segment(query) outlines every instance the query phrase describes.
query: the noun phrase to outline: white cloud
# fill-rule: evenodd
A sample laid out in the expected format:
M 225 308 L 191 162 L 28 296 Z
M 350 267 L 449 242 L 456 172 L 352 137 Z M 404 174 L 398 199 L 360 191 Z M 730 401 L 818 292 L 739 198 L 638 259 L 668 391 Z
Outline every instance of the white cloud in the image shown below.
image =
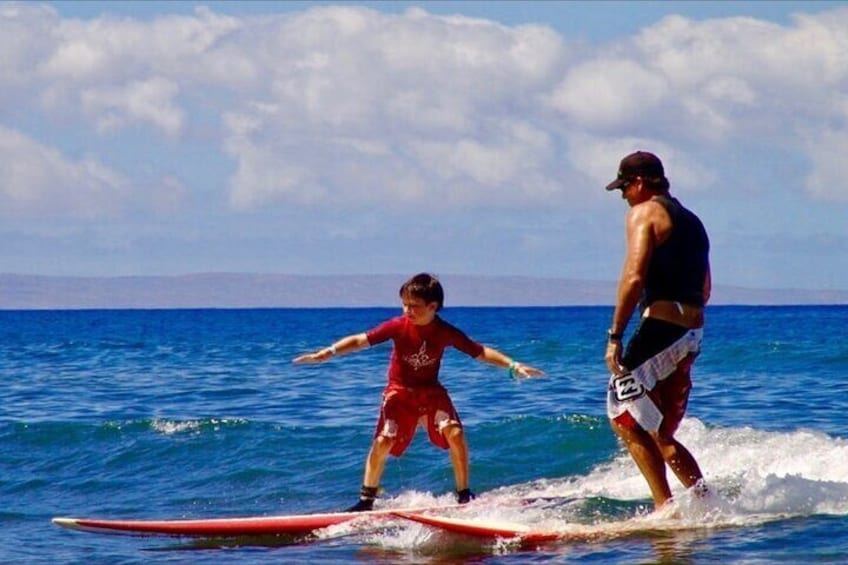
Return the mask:
M 523 107 L 532 118 L 534 97 L 544 81 L 551 81 L 560 58 L 560 42 L 550 29 L 534 26 L 511 29 L 487 21 L 464 18 L 436 18 L 416 9 L 403 16 L 388 16 L 357 8 L 321 8 L 280 22 L 277 49 L 287 55 L 269 69 L 271 90 L 262 103 L 245 106 L 229 122 L 228 152 L 238 160 L 238 171 L 233 180 L 233 201 L 243 206 L 270 201 L 313 201 L 325 194 L 338 202 L 433 202 L 439 199 L 462 205 L 493 197 L 506 202 L 518 196 L 511 186 L 525 184 L 528 168 L 548 187 L 555 181 L 554 160 L 548 133 L 514 113 Z M 270 174 L 258 174 L 250 170 L 261 163 Z M 259 146 L 271 148 L 258 159 Z M 252 124 L 248 132 L 241 127 L 244 123 Z
M 684 152 L 659 139 L 643 137 L 624 137 L 613 140 L 602 137 L 587 135 L 576 135 L 570 139 L 569 153 L 572 167 L 586 175 L 598 196 L 604 192 L 603 188 L 615 178 L 620 160 L 634 151 L 643 150 L 655 153 L 662 160 L 666 174 L 670 181 L 673 193 L 688 192 L 696 192 L 705 189 L 717 180 L 717 173 L 707 168 Z
M 49 56 L 53 45 L 51 36 L 59 20 L 54 10 L 43 5 L 16 3 L 2 3 L 0 7 L 0 80 L 0 110 L 19 104 L 19 100 L 31 98 L 39 87 L 39 78 L 33 67 L 38 62 Z
M 184 112 L 173 102 L 179 91 L 178 85 L 170 80 L 159 77 L 136 81 L 120 87 L 105 87 L 84 89 L 81 93 L 82 109 L 92 116 L 98 130 L 106 131 L 117 129 L 134 122 L 149 122 L 171 136 L 175 136 L 182 131 L 184 120 Z
M 790 27 L 746 18 L 717 19 L 698 22 L 677 16 L 667 17 L 634 37 L 608 47 L 569 68 L 548 101 L 573 127 L 567 137 L 597 136 L 604 151 L 611 146 L 633 146 L 621 138 L 652 138 L 651 147 L 674 147 L 676 153 L 688 153 L 683 177 L 703 182 L 715 181 L 719 191 L 735 187 L 733 168 L 722 171 L 728 177 L 719 183 L 721 172 L 705 175 L 706 164 L 697 165 L 700 154 L 742 152 L 763 147 L 780 148 L 783 153 L 806 154 L 814 169 L 805 180 L 804 172 L 783 179 L 789 191 L 805 186 L 819 198 L 841 200 L 840 191 L 822 190 L 823 184 L 834 177 L 836 147 L 840 147 L 848 129 L 844 91 L 848 91 L 848 9 L 842 8 L 816 15 L 798 16 Z M 572 154 L 594 150 L 571 145 Z M 754 165 L 739 154 L 739 163 Z M 818 136 L 829 141 L 820 143 L 810 141 Z
M 644 121 L 645 117 L 657 113 L 664 99 L 672 93 L 664 76 L 646 67 L 642 63 L 630 60 L 599 59 L 574 67 L 568 71 L 565 78 L 557 87 L 549 99 L 551 106 L 563 113 L 571 124 L 591 129 L 627 128 Z
M 127 191 L 127 183 L 123 176 L 90 157 L 75 161 L 63 157 L 59 151 L 39 143 L 16 131 L 0 126 L 0 213 L 7 217 L 70 216 L 80 218 L 92 218 L 111 215 L 121 210 Z
M 848 84 L 848 65 L 845 55 L 848 50 L 848 8 L 795 19 L 795 25 L 786 27 L 749 18 L 736 18 L 696 22 L 677 17 L 669 17 L 641 33 L 634 43 L 643 60 L 663 73 L 675 91 L 675 99 L 683 101 L 697 100 L 692 109 L 710 108 L 722 124 L 733 122 L 737 128 L 748 128 L 744 135 L 760 135 L 787 128 L 795 135 L 801 120 L 821 119 L 831 111 L 832 97 Z
M 812 157 L 812 169 L 805 181 L 805 188 L 819 200 L 848 202 L 848 185 L 846 185 L 846 156 L 848 156 L 848 129 L 836 130 L 828 129 L 811 134 L 807 140 L 809 153 Z
M 240 20 L 218 15 L 205 8 L 199 8 L 193 16 L 165 15 L 150 21 L 137 20 L 105 16 L 89 20 L 58 20 L 47 38 L 53 42 L 52 54 L 40 63 L 39 71 L 48 79 L 61 79 L 81 84 L 127 79 L 132 80 L 145 75 L 173 75 L 184 74 L 190 82 L 218 82 L 232 85 L 250 66 L 235 64 L 221 65 L 229 60 L 223 51 L 218 51 L 218 42 L 229 36 L 237 35 L 242 24 Z M 209 64 L 213 60 L 219 64 Z
M 790 151 L 805 152 L 815 170 L 785 180 L 806 186 L 821 198 L 838 198 L 819 187 L 833 176 L 830 152 L 809 133 L 826 130 L 833 139 L 842 139 L 846 126 L 844 91 L 848 90 L 848 8 L 799 17 L 787 27 L 747 18 L 696 21 L 677 16 L 665 18 L 634 37 L 606 46 L 571 45 L 545 25 L 507 26 L 483 19 L 435 16 L 416 8 L 397 16 L 355 6 L 320 6 L 302 12 L 235 18 L 202 8 L 190 15 L 166 15 L 147 20 L 107 17 L 85 20 L 61 19 L 53 9 L 31 4 L 2 5 L 0 23 L 0 95 L 6 117 L 14 107 L 44 126 L 28 131 L 44 156 L 50 122 L 78 124 L 81 134 L 93 132 L 117 147 L 146 124 L 150 143 L 196 141 L 199 134 L 233 165 L 226 199 L 237 210 L 318 203 L 428 207 L 441 198 L 445 206 L 560 206 L 588 189 L 573 172 L 602 182 L 623 153 L 641 143 L 675 161 L 679 187 L 718 181 L 722 172 L 706 174 L 705 154 L 773 142 Z M 186 170 L 171 171 L 191 189 L 189 169 L 204 163 L 185 163 Z M 55 159 L 79 167 L 81 162 L 52 151 Z

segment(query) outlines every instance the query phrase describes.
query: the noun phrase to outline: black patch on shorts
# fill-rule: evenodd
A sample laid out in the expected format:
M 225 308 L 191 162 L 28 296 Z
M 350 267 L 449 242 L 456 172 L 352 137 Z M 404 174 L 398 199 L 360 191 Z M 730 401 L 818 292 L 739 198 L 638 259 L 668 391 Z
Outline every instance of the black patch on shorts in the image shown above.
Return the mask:
M 651 318 L 644 318 L 629 341 L 622 360 L 622 365 L 629 370 L 635 369 L 651 358 L 666 349 L 686 334 L 690 329 L 664 321 Z

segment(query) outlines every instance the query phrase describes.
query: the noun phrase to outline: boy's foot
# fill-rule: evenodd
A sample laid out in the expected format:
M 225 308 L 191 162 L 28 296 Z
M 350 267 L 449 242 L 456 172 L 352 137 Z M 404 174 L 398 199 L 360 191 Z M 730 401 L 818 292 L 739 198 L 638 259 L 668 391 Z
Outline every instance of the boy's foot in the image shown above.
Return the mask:
M 476 495 L 468 488 L 461 490 L 456 492 L 456 496 L 458 504 L 465 504 L 476 498 Z
M 373 510 L 374 501 L 378 494 L 379 487 L 371 487 L 362 485 L 360 492 L 360 500 L 354 505 L 346 510 L 348 512 L 360 512 Z
M 369 511 L 373 510 L 374 499 L 360 499 L 357 503 L 346 510 L 346 512 L 362 512 Z

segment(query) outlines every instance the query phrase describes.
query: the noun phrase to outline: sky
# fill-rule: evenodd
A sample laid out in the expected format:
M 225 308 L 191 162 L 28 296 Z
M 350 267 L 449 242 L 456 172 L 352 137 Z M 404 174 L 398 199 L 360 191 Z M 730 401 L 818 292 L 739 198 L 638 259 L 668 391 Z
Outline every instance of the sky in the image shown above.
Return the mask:
M 169 275 L 215 272 L 310 274 L 467 274 L 617 280 L 623 259 L 625 202 L 603 187 L 614 178 L 621 158 L 635 149 L 653 151 L 663 160 L 674 195 L 700 216 L 709 231 L 714 284 L 755 288 L 848 289 L 848 174 L 848 2 L 271 2 L 67 2 L 0 3 L 0 273 L 80 276 Z

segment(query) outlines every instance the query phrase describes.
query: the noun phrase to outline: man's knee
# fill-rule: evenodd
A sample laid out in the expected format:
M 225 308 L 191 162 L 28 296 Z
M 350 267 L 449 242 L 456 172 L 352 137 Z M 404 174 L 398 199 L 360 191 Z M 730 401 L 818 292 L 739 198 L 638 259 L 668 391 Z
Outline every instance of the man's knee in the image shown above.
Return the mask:
M 677 449 L 678 443 L 673 437 L 665 434 L 654 432 L 656 433 L 651 433 L 651 437 L 659 450 L 663 458 L 667 460 L 674 458 L 677 454 Z

